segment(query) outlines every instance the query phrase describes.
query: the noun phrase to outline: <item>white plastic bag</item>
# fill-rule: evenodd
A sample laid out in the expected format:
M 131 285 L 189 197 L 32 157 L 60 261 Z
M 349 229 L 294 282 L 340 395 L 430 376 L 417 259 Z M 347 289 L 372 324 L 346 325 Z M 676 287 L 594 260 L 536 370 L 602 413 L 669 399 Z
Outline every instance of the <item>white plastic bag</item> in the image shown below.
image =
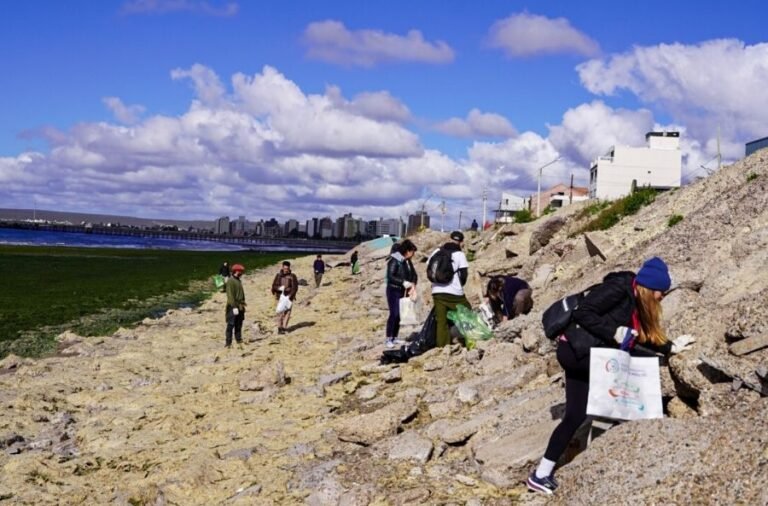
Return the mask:
M 419 323 L 417 317 L 416 302 L 409 297 L 404 297 L 399 300 L 400 322 L 401 325 L 416 325 Z
M 276 313 L 279 314 L 290 310 L 292 306 L 292 302 L 288 296 L 282 293 L 279 298 L 278 303 L 276 309 Z
M 590 375 L 587 414 L 622 420 L 663 418 L 659 364 L 658 357 L 631 357 L 629 353 L 617 349 L 603 348 L 591 348 L 590 353 Z

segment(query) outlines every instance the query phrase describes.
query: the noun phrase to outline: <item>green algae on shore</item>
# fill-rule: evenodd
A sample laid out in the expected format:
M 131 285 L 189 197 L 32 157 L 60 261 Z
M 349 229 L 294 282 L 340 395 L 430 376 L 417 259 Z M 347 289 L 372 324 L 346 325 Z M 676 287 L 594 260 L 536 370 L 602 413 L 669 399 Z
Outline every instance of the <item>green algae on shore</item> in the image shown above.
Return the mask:
M 304 254 L 297 252 L 274 252 L 266 253 L 247 251 L 230 252 L 110 249 L 19 246 L 0 246 L 0 277 L 5 285 L 0 295 L 0 359 L 11 352 L 24 356 L 38 356 L 56 351 L 55 336 L 68 329 L 85 336 L 109 333 L 122 326 L 129 326 L 148 316 L 157 316 L 167 309 L 196 305 L 209 296 L 214 289 L 210 279 L 224 260 L 242 263 L 250 270 L 261 268 L 284 258 Z

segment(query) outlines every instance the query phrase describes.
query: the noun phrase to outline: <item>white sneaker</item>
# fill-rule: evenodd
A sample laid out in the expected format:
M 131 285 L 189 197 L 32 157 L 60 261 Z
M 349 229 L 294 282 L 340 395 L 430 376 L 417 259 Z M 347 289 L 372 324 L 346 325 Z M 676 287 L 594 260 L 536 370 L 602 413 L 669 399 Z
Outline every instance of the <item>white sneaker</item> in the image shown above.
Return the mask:
M 392 338 L 387 338 L 385 342 L 385 346 L 390 349 L 395 347 L 396 343 L 394 339 Z

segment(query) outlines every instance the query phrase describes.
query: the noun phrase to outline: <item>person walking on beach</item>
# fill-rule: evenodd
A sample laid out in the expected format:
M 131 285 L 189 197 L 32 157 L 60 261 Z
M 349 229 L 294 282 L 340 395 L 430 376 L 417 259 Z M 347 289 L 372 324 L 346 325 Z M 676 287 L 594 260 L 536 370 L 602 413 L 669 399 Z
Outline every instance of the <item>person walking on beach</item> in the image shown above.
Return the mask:
M 436 346 L 441 347 L 451 344 L 451 337 L 447 314 L 449 310 L 455 310 L 457 305 L 461 304 L 471 309 L 471 305 L 465 296 L 463 288 L 468 278 L 468 261 L 462 250 L 464 239 L 463 232 L 455 231 L 450 234 L 450 241 L 434 251 L 430 256 L 427 263 L 428 276 L 432 282 L 431 290 L 436 320 Z M 437 271 L 437 278 L 430 270 Z M 444 278 L 439 273 L 447 272 Z
M 296 276 L 291 270 L 291 263 L 288 261 L 284 261 L 280 271 L 275 275 L 271 289 L 272 293 L 279 302 L 281 295 L 285 295 L 293 304 L 298 290 L 298 280 Z M 278 313 L 277 318 L 278 334 L 283 334 L 287 332 L 287 328 L 291 313 L 291 307 L 286 310 Z
M 392 254 L 387 264 L 386 279 L 386 295 L 389 311 L 389 315 L 386 326 L 386 339 L 385 344 L 387 348 L 391 348 L 398 344 L 404 344 L 397 341 L 400 325 L 400 299 L 415 293 L 418 276 L 410 259 L 418 249 L 412 241 L 405 239 Z
M 241 264 L 236 264 L 232 266 L 232 274 L 225 286 L 227 297 L 227 303 L 225 313 L 225 318 L 227 324 L 225 334 L 225 347 L 231 348 L 233 333 L 238 346 L 242 348 L 242 328 L 246 305 L 244 292 L 241 281 L 241 277 L 245 269 Z
M 661 258 L 653 257 L 645 262 L 636 275 L 629 271 L 609 273 L 600 285 L 593 287 L 573 311 L 571 322 L 562 335 L 556 339 L 557 345 L 556 357 L 565 373 L 565 414 L 559 425 L 554 429 L 543 457 L 538 466 L 528 477 L 527 485 L 530 490 L 552 495 L 559 485 L 554 478 L 554 467 L 585 418 L 588 401 L 590 366 L 590 349 L 596 347 L 619 348 L 635 355 L 676 354 L 689 349 L 695 339 L 689 335 L 682 335 L 672 341 L 668 340 L 661 327 L 661 301 L 672 284 L 667 266 Z
M 314 260 L 313 266 L 316 288 L 319 288 L 325 271 L 325 263 L 322 259 L 322 255 L 318 254 L 315 261 Z
M 351 274 L 357 274 L 359 271 L 359 266 L 357 265 L 358 261 L 358 251 L 356 250 L 352 253 L 351 258 Z
M 488 283 L 486 293 L 491 308 L 494 314 L 494 319 L 498 323 L 512 319 L 523 314 L 528 314 L 532 308 L 533 303 L 532 298 L 532 291 L 527 282 L 519 278 L 512 276 L 493 276 Z
M 222 265 L 220 267 L 218 272 L 222 277 L 226 278 L 230 277 L 230 269 L 228 261 L 224 261 Z

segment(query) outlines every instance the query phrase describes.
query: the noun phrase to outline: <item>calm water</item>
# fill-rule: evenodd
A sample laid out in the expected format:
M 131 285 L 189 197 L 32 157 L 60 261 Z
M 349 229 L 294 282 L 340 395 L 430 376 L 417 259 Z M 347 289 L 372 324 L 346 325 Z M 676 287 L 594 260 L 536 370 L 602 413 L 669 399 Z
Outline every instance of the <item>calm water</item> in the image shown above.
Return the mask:
M 115 236 L 95 234 L 22 230 L 0 228 L 0 244 L 15 245 L 111 248 L 143 249 L 183 250 L 196 251 L 231 251 L 248 250 L 247 246 L 211 241 L 193 241 L 125 236 Z M 290 250 L 290 246 L 273 247 L 267 246 L 259 248 L 267 251 L 274 250 Z

